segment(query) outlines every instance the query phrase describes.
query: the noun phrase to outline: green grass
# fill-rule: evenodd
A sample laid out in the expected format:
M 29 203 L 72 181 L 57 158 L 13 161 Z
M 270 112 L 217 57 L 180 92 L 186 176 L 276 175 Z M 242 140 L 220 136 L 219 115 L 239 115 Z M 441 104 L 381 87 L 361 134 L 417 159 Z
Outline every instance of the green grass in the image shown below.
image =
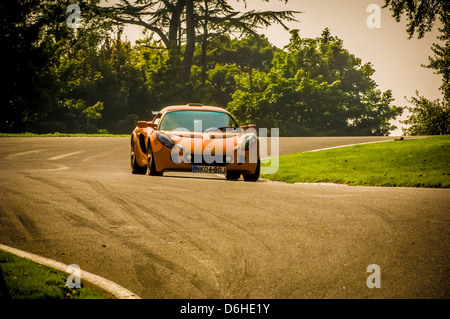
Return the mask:
M 35 263 L 30 260 L 16 256 L 6 252 L 0 251 L 0 275 L 3 274 L 4 281 L 8 297 L 12 299 L 105 299 L 106 297 L 101 293 L 84 286 L 82 282 L 82 288 L 76 289 L 70 289 L 66 283 L 69 275 L 63 272 L 57 271 L 49 267 Z
M 130 134 L 119 134 L 99 133 L 95 134 L 77 133 L 64 133 L 54 132 L 56 133 L 39 134 L 26 132 L 24 133 L 0 133 L 0 138 L 13 137 L 126 137 L 130 136 L 131 132 Z
M 291 183 L 299 182 L 308 183 L 333 183 L 353 185 L 388 186 L 419 187 L 450 187 L 450 136 L 437 136 L 412 140 L 402 140 L 371 144 L 367 144 L 321 151 L 289 154 L 279 157 L 279 170 L 276 174 L 261 175 L 263 178 Z

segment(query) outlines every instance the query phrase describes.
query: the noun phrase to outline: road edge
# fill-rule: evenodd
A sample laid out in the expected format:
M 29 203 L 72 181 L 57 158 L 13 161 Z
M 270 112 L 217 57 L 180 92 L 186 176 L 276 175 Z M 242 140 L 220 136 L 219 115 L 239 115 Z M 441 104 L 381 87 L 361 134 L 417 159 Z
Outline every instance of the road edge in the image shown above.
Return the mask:
M 141 297 L 125 288 L 107 279 L 91 273 L 81 269 L 81 279 L 93 284 L 104 290 L 119 299 L 142 299 Z M 50 259 L 34 254 L 1 244 L 0 245 L 0 249 L 6 252 L 11 253 L 20 257 L 29 259 L 36 263 L 44 265 L 66 273 L 70 275 L 72 274 L 68 270 L 69 265 Z

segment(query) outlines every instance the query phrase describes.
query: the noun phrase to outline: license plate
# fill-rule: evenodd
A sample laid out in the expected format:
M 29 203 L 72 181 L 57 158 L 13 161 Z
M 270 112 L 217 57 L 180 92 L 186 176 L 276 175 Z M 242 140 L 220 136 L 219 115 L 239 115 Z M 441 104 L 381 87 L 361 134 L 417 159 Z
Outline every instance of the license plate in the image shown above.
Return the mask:
M 226 172 L 226 168 L 224 167 L 207 166 L 203 166 L 193 165 L 192 168 L 192 172 L 195 173 L 202 173 L 221 174 L 225 174 Z

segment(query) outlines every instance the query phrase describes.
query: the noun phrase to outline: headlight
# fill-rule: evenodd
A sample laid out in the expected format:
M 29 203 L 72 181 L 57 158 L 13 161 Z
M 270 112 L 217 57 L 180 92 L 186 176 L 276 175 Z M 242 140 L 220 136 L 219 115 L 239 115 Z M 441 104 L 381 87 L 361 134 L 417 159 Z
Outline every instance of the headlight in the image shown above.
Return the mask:
M 171 138 L 167 135 L 163 133 L 157 132 L 157 137 L 158 141 L 162 143 L 165 146 L 171 149 L 173 148 L 175 144 L 174 143 Z
M 242 144 L 242 148 L 244 151 L 248 150 L 257 142 L 257 138 L 255 134 L 249 134 L 244 140 Z

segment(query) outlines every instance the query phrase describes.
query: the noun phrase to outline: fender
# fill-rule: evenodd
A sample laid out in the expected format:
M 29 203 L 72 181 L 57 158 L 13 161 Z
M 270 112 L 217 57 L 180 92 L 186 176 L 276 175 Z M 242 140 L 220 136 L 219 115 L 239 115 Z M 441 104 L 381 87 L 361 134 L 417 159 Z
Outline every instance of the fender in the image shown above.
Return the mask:
M 146 139 L 145 135 L 140 132 L 137 134 L 138 142 L 139 140 L 139 145 L 141 149 L 141 150 L 145 155 L 147 152 Z

